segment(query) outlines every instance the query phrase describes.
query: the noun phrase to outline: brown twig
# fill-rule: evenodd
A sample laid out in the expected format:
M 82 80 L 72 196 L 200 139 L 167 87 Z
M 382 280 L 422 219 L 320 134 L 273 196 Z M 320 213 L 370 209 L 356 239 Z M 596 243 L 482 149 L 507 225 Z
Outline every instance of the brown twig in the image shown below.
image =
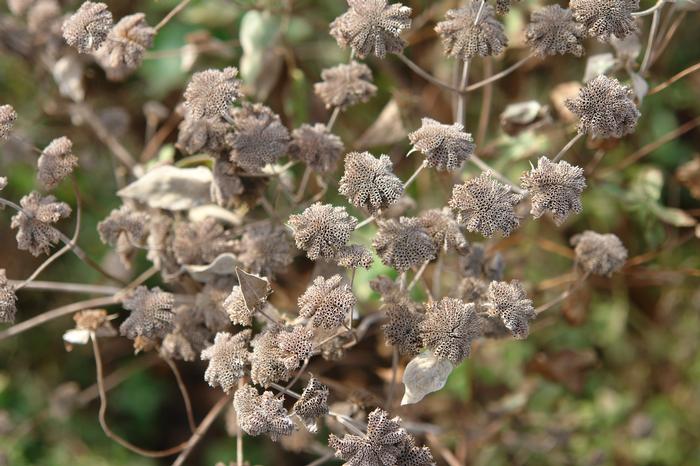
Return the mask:
M 186 385 L 185 385 L 180 372 L 175 362 L 169 358 L 165 357 L 163 358 L 173 373 L 175 377 L 184 402 L 188 423 L 192 434 L 196 429 L 196 421 L 195 423 L 190 397 Z

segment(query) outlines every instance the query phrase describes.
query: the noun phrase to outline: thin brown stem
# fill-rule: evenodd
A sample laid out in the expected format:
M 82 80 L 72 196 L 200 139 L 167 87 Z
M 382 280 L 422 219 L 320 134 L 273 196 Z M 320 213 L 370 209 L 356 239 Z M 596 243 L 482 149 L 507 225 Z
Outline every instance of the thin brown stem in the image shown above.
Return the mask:
M 510 74 L 536 55 L 530 54 L 512 65 L 504 70 L 486 79 L 477 82 L 465 87 L 463 92 L 470 92 L 478 89 L 494 82 Z
M 467 96 L 463 93 L 460 93 L 458 100 L 457 113 L 457 122 L 463 126 L 465 122 L 465 116 Z M 463 65 L 461 78 L 459 87 L 460 91 L 466 89 L 468 82 L 468 77 L 471 59 L 467 58 L 464 62 Z
M 669 45 L 673 37 L 679 28 L 681 24 L 687 15 L 687 11 L 682 11 L 669 27 L 664 28 L 663 38 L 660 43 L 655 49 L 652 53 L 652 63 L 658 59 Z M 674 7 L 668 17 L 671 18 L 674 12 L 676 11 Z
M 576 281 L 572 281 L 570 285 L 567 289 L 554 299 L 540 306 L 535 309 L 535 313 L 538 315 L 563 301 L 568 298 L 571 294 L 582 286 L 586 281 L 590 274 L 587 273 L 582 277 Z
M 492 174 L 496 177 L 501 181 L 510 187 L 513 192 L 520 194 L 524 194 L 526 192 L 512 182 L 504 175 L 494 169 L 487 164 L 480 158 L 476 154 L 472 154 L 469 159 L 483 172 L 488 172 Z
M 136 166 L 136 162 L 130 153 L 108 129 L 104 125 L 100 119 L 87 104 L 82 103 L 72 105 L 71 109 L 80 116 L 83 121 L 88 124 L 99 140 L 105 144 L 116 158 L 132 172 Z
M 664 82 L 656 86 L 649 91 L 647 95 L 652 95 L 662 91 L 674 83 L 683 78 L 699 70 L 700 70 L 700 63 L 696 63 L 680 72 Z
M 53 291 L 71 293 L 99 294 L 100 295 L 113 295 L 122 290 L 122 288 L 102 285 L 95 285 L 78 283 L 60 282 L 34 280 L 24 285 L 25 281 L 13 280 L 8 280 L 8 283 L 14 286 L 17 291 L 23 283 L 22 289 L 27 289 Z
M 488 127 L 490 116 L 493 97 L 493 87 L 490 82 L 485 88 L 483 93 L 481 111 L 480 111 L 478 127 L 476 139 L 476 146 L 479 148 L 485 139 Z M 484 59 L 484 71 L 485 79 L 490 78 L 493 71 L 493 62 L 490 56 Z
M 240 424 L 236 418 L 236 462 L 237 466 L 243 466 L 244 462 L 243 437 L 243 433 Z M 238 385 L 239 390 L 245 383 L 244 379 L 239 379 Z
M 184 403 L 188 422 L 191 432 L 194 433 L 196 426 L 193 413 L 191 401 L 187 388 L 183 380 L 180 372 L 175 362 L 169 358 L 163 357 L 165 361 L 170 368 L 174 375 Z
M 309 180 L 312 173 L 311 167 L 307 166 L 304 171 L 299 187 L 294 198 L 294 202 L 300 202 L 303 198 Z
M 444 89 L 453 93 L 459 93 L 460 90 L 437 78 L 422 68 L 417 64 L 410 59 L 402 53 L 395 54 L 399 57 L 398 58 L 408 66 L 412 70 L 417 74 L 425 79 L 430 82 Z
M 175 16 L 181 11 L 189 4 L 191 0 L 181 0 L 179 4 L 174 7 L 154 28 L 157 33 L 162 27 L 163 27 Z
M 340 107 L 335 107 L 329 118 L 329 119 L 326 125 L 327 130 L 330 132 L 334 126 L 340 113 L 341 109 Z
M 416 273 L 405 291 L 409 292 L 413 289 L 418 282 L 425 271 L 430 262 L 430 260 L 426 260 L 421 266 Z
M 398 350 L 396 346 L 393 346 L 392 355 L 392 368 L 391 379 L 388 391 L 387 397 L 387 401 L 386 405 L 388 410 L 392 410 L 393 406 L 396 386 L 398 372 L 399 356 Z
M 659 26 L 661 9 L 665 1 L 666 0 L 659 0 L 653 12 L 652 23 L 650 29 L 646 51 L 640 68 L 640 74 L 645 74 L 651 64 L 651 58 L 655 43 L 656 35 Z
M 562 159 L 568 150 L 572 148 L 575 143 L 581 138 L 585 135 L 582 133 L 577 133 L 560 151 L 551 161 L 555 163 Z

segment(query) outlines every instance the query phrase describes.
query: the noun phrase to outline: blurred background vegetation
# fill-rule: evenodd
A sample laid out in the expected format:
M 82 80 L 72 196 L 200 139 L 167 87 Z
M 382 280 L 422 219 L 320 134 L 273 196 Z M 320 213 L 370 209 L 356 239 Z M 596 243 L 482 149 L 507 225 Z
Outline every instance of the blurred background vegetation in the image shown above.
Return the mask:
M 594 278 L 571 298 L 544 313 L 535 323 L 528 341 L 479 341 L 469 359 L 453 372 L 445 389 L 397 413 L 407 419 L 437 424 L 443 431 L 428 442 L 442 465 L 441 446 L 451 450 L 460 465 L 700 465 L 700 257 L 694 223 L 700 216 L 700 166 L 691 164 L 700 157 L 700 73 L 695 73 L 643 99 L 638 132 L 620 141 L 578 144 L 566 159 L 586 168 L 588 187 L 584 194 L 584 212 L 557 229 L 550 221 L 526 221 L 516 235 L 489 245 L 504 254 L 507 278 L 524 280 L 537 305 L 556 297 L 572 270 L 568 238 L 587 229 L 618 234 L 631 253 L 627 267 L 612 279 Z M 304 122 L 325 121 L 329 116 L 311 89 L 322 69 L 348 59 L 327 33 L 328 23 L 346 9 L 345 1 L 310 0 L 265 1 L 195 0 L 159 33 L 143 67 L 124 83 L 109 83 L 100 69 L 87 61 L 83 83 L 87 102 L 133 155 L 142 153 L 159 101 L 166 117 L 174 108 L 191 73 L 209 67 L 240 66 L 249 97 L 265 100 L 292 129 Z M 169 464 L 172 459 L 154 460 L 138 457 L 106 438 L 98 425 L 94 362 L 89 346 L 66 352 L 60 335 L 73 324 L 67 316 L 0 343 L 0 465 L 100 466 Z M 83 226 L 80 244 L 91 255 L 117 271 L 115 255 L 100 243 L 94 226 L 120 203 L 115 195 L 120 175 L 110 154 L 85 125 L 71 118 L 50 74 L 34 60 L 7 49 L 9 16 L 3 4 L 0 18 L 0 103 L 12 104 L 20 115 L 17 133 L 40 148 L 59 135 L 71 137 L 81 164 L 77 174 L 83 195 Z M 572 134 L 557 108 L 559 84 L 582 80 L 587 59 L 568 56 L 532 61 L 494 86 L 488 128 L 480 147 L 483 158 L 514 180 L 540 155 L 556 153 Z M 422 115 L 448 122 L 452 117 L 451 96 L 411 73 L 396 57 L 368 60 L 380 92 L 374 99 L 341 115 L 335 129 L 348 146 L 390 154 L 400 176 L 405 179 L 420 161 L 403 157 L 409 148 L 405 133 L 416 128 Z M 155 449 L 173 446 L 189 436 L 178 389 L 167 366 L 149 354 L 134 356 L 129 340 L 116 338 L 103 346 L 107 374 L 116 372 L 108 416 L 115 431 L 141 446 Z M 380 334 L 374 334 L 338 363 L 318 362 L 312 371 L 337 380 L 336 393 L 372 407 L 388 377 L 391 355 Z M 406 55 L 445 80 L 451 79 L 455 63 L 443 57 L 432 27 L 456 1 L 413 0 L 414 20 Z M 699 61 L 698 12 L 688 12 L 665 52 L 653 65 L 647 78 L 651 88 Z M 0 147 L 0 173 L 11 181 L 3 196 L 16 200 L 35 187 L 35 153 L 17 139 Z M 268 439 L 245 437 L 246 459 L 255 465 L 304 465 L 318 456 L 302 450 L 311 443 L 302 437 L 274 446 Z M 41 261 L 16 250 L 8 211 L 0 212 L 0 264 L 11 278 L 26 277 Z M 235 459 L 235 442 L 219 421 L 191 456 L 188 464 L 210 465 Z M 505 19 L 511 47 L 491 63 L 497 72 L 527 54 L 521 39 L 529 10 L 542 2 L 521 1 Z M 552 117 L 514 135 L 503 130 L 498 117 L 510 103 L 537 100 Z M 434 171 L 424 172 L 411 189 L 419 208 L 445 205 L 452 180 Z M 18 321 L 85 296 L 23 290 L 19 295 Z M 202 380 L 202 363 L 180 364 L 193 398 L 195 414 L 201 419 L 220 394 Z M 100 283 L 102 279 L 68 254 L 41 276 L 45 280 Z M 115 18 L 142 10 L 152 25 L 158 22 L 178 1 L 107 1 Z M 367 279 L 387 271 L 378 266 L 356 278 L 362 314 L 377 309 Z M 467 130 L 477 135 L 484 90 L 469 95 Z M 153 158 L 181 157 L 173 148 L 176 133 L 168 130 Z M 614 51 L 611 47 L 588 40 L 587 56 Z M 56 195 L 73 204 L 73 193 L 65 184 Z M 486 73 L 481 60 L 471 69 L 475 80 Z M 650 18 L 645 18 L 641 43 L 645 43 Z M 68 11 L 79 2 L 63 2 Z M 477 173 L 468 165 L 463 176 Z M 135 273 L 147 267 L 142 258 Z M 656 3 L 642 0 L 642 9 Z

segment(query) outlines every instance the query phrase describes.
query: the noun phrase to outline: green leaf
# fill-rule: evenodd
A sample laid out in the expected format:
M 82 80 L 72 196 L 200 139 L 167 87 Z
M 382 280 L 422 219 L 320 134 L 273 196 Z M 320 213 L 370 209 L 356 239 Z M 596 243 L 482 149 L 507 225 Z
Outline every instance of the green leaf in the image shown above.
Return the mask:
M 264 100 L 276 83 L 282 64 L 282 57 L 276 51 L 280 28 L 280 20 L 266 11 L 251 10 L 244 15 L 241 21 L 241 27 L 239 37 L 243 53 L 239 63 L 242 81 L 250 87 L 258 100 Z

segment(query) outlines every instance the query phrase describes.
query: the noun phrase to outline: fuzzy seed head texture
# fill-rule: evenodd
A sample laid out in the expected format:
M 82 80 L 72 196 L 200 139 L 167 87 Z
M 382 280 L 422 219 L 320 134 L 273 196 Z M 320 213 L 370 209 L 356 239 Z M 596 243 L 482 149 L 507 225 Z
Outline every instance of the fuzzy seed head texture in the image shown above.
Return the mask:
M 322 327 L 326 329 L 333 329 L 341 325 L 352 310 L 356 303 L 356 299 L 348 285 L 343 283 L 341 275 L 335 275 L 327 279 L 321 276 L 315 278 L 312 284 L 298 299 L 299 313 L 302 317 L 310 319 L 314 327 Z
M 521 186 L 529 191 L 531 199 L 531 213 L 534 218 L 539 218 L 546 212 L 550 212 L 556 225 L 561 225 L 571 213 L 579 214 L 582 210 L 581 195 L 586 186 L 586 182 L 583 169 L 563 161 L 554 163 L 545 157 L 540 157 L 537 167 L 523 174 L 521 178 Z
M 441 209 L 432 209 L 422 212 L 418 217 L 423 227 L 433 240 L 438 249 L 446 251 L 450 249 L 454 249 L 460 252 L 466 250 L 468 244 L 464 236 L 458 223 L 454 218 L 450 209 L 445 207 Z
M 217 156 L 225 150 L 225 136 L 229 128 L 226 122 L 219 117 L 207 118 L 193 118 L 185 117 L 178 127 L 178 138 L 176 146 L 181 150 L 192 155 L 203 152 L 213 156 Z
M 371 212 L 386 208 L 396 202 L 403 193 L 403 185 L 400 179 L 392 172 L 393 165 L 388 155 L 381 155 L 378 159 L 368 152 L 351 152 L 346 155 L 344 176 L 339 181 L 338 193 L 347 197 L 350 203 L 356 207 L 366 209 Z
M 123 308 L 131 311 L 129 317 L 120 325 L 120 334 L 130 339 L 142 336 L 151 339 L 163 338 L 172 329 L 174 296 L 170 293 L 164 291 L 157 287 L 150 289 L 144 286 L 139 286 L 128 294 L 122 301 Z
M 411 144 L 425 156 L 429 167 L 433 167 L 440 171 L 457 171 L 474 152 L 475 148 L 471 134 L 464 132 L 464 128 L 459 122 L 450 125 L 444 124 L 430 118 L 423 118 L 421 127 L 408 135 Z
M 394 219 L 382 220 L 378 221 L 379 229 L 373 241 L 374 248 L 384 264 L 394 268 L 400 272 L 406 271 L 436 257 L 438 249 L 429 233 L 423 226 L 421 220 L 417 218 L 401 217 L 398 221 Z
M 337 107 L 344 110 L 361 102 L 366 102 L 377 93 L 377 88 L 373 83 L 373 76 L 369 67 L 364 64 L 353 61 L 348 64 L 342 64 L 326 69 L 321 72 L 322 81 L 314 84 L 314 90 L 316 94 L 324 103 L 327 108 L 332 108 Z
M 411 8 L 404 6 L 400 3 L 388 4 L 386 0 L 348 0 L 349 10 L 330 23 L 330 33 L 336 40 L 339 46 L 343 48 L 350 47 L 360 59 L 372 54 L 383 59 L 387 53 L 401 53 L 407 44 L 400 36 L 403 30 L 410 28 L 411 20 Z
M 603 42 L 608 42 L 612 36 L 622 39 L 638 29 L 632 12 L 639 10 L 639 0 L 570 0 L 569 6 L 576 21 L 584 25 L 589 35 Z
M 280 349 L 295 356 L 298 360 L 304 360 L 311 357 L 313 346 L 313 342 L 314 332 L 302 325 L 285 327 L 278 335 L 278 344 Z
M 60 220 L 68 217 L 71 212 L 70 206 L 63 202 L 58 202 L 53 195 L 42 196 L 39 192 L 34 191 L 20 199 L 20 205 L 24 211 L 17 212 L 11 219 L 11 228 L 18 230 L 16 237 L 19 250 L 28 250 L 34 256 L 49 253 L 51 245 L 58 243 L 61 238 L 59 232 L 52 225 Z
M 223 391 L 227 393 L 237 385 L 238 380 L 245 375 L 245 368 L 249 358 L 248 347 L 252 330 L 247 329 L 232 335 L 227 332 L 220 332 L 216 334 L 213 344 L 201 352 L 201 359 L 209 362 L 203 378 L 211 387 L 215 387 L 219 386 Z
M 251 309 L 247 306 L 240 286 L 234 286 L 230 294 L 226 298 L 223 303 L 223 307 L 232 323 L 238 325 L 251 326 L 256 309 L 255 307 Z
M 488 298 L 488 294 L 489 282 L 488 282 L 482 278 L 474 276 L 467 276 L 462 279 L 457 286 L 455 296 L 467 303 L 474 303 L 476 312 L 484 312 L 484 306 Z
M 296 251 L 292 242 L 291 234 L 286 227 L 276 224 L 268 220 L 248 224 L 244 229 L 240 240 L 236 242 L 234 247 L 237 259 L 250 274 L 261 275 L 273 279 L 277 274 L 283 272 L 293 260 Z
M 233 251 L 234 242 L 230 231 L 225 230 L 223 226 L 212 217 L 196 222 L 184 222 L 177 226 L 175 230 L 172 246 L 177 261 L 181 264 L 209 264 L 221 254 Z
M 435 461 L 429 448 L 425 446 L 418 447 L 415 442 L 415 440 L 412 436 L 408 435 L 403 445 L 403 450 L 397 459 L 396 466 L 435 466 Z
M 622 85 L 617 79 L 608 77 L 604 75 L 600 75 L 581 88 L 576 98 L 565 100 L 566 108 L 579 117 L 578 132 L 582 134 L 589 134 L 595 138 L 619 138 L 634 132 L 641 113 L 633 101 L 634 93 L 630 87 Z
M 294 372 L 300 365 L 300 360 L 296 355 L 284 350 L 280 347 L 279 336 L 281 333 L 287 331 L 281 326 L 268 326 L 264 331 L 256 335 L 251 344 L 253 348 L 253 352 L 250 359 L 251 363 L 251 371 L 250 375 L 253 383 L 266 387 L 270 384 L 282 381 L 288 381 L 292 376 Z
M 336 262 L 340 267 L 357 269 L 362 267 L 368 269 L 372 266 L 374 260 L 371 251 L 363 246 L 359 245 L 347 245 L 340 249 L 339 250 L 336 257 Z
M 472 341 L 481 334 L 478 316 L 475 311 L 475 305 L 471 303 L 466 303 L 459 299 L 445 297 L 439 301 L 432 301 L 426 304 L 426 317 L 419 325 L 420 333 L 423 343 L 439 358 L 448 360 L 454 364 L 458 364 L 470 355 Z
M 12 129 L 17 118 L 17 114 L 14 109 L 11 105 L 0 105 L 0 141 L 6 139 Z
M 504 31 L 504 26 L 496 19 L 494 8 L 490 5 L 486 5 L 481 9 L 481 2 L 477 0 L 469 0 L 466 6 L 461 8 L 448 10 L 446 14 L 446 19 L 438 23 L 435 28 L 443 43 L 445 54 L 461 60 L 467 60 L 477 56 L 491 56 L 500 54 L 507 46 L 508 39 Z
M 237 390 L 234 396 L 233 404 L 236 414 L 238 424 L 248 435 L 255 436 L 266 434 L 274 441 L 292 434 L 294 430 L 294 423 L 284 406 L 284 397 L 278 398 L 270 391 L 265 391 L 261 396 L 252 385 L 245 385 Z
M 329 413 L 328 401 L 329 391 L 328 387 L 324 385 L 316 378 L 312 376 L 301 394 L 301 398 L 296 401 L 292 409 L 294 413 L 300 417 L 310 432 L 315 433 L 317 430 L 317 419 Z
M 96 53 L 97 61 L 104 70 L 109 80 L 123 80 L 137 69 L 142 63 L 145 52 L 153 45 L 153 41 L 157 31 L 148 25 L 142 12 L 123 17 L 112 29 L 103 44 Z
M 586 30 L 583 25 L 575 21 L 571 10 L 563 8 L 558 5 L 548 5 L 532 12 L 530 22 L 525 32 L 525 40 L 535 54 L 541 57 L 570 53 L 578 57 L 582 56 L 585 52 L 582 42 L 586 36 Z
M 496 0 L 496 12 L 499 14 L 504 14 L 509 12 L 512 5 L 513 1 L 521 1 L 519 0 Z
M 419 306 L 406 299 L 385 303 L 381 309 L 386 314 L 386 323 L 382 327 L 387 343 L 392 346 L 396 347 L 400 354 L 410 356 L 417 355 L 424 346 L 420 334 L 419 324 L 426 318 L 419 310 Z
M 149 233 L 148 229 L 149 217 L 146 213 L 133 210 L 129 205 L 123 205 L 118 209 L 114 209 L 107 218 L 98 223 L 97 228 L 102 242 L 113 246 L 117 245 L 121 238 L 125 238 L 129 243 L 135 246 L 142 246 L 145 242 Z
M 186 117 L 195 120 L 202 118 L 217 118 L 224 114 L 234 102 L 242 96 L 240 89 L 240 82 L 237 78 L 238 69 L 234 67 L 227 67 L 222 70 L 210 69 L 195 73 L 188 84 L 184 93 L 184 104 L 186 111 Z
M 576 261 L 585 272 L 602 276 L 610 276 L 621 269 L 624 265 L 628 256 L 628 251 L 618 237 L 613 234 L 600 234 L 590 230 L 574 236 L 571 239 L 571 243 L 575 248 Z
M 261 104 L 245 104 L 241 107 L 230 110 L 235 131 L 227 134 L 226 139 L 227 144 L 231 147 L 230 161 L 247 171 L 256 172 L 266 165 L 273 163 L 280 157 L 286 154 L 290 140 L 289 132 L 282 123 L 279 116 L 267 107 Z
M 17 298 L 14 286 L 8 283 L 5 269 L 0 269 L 0 323 L 14 323 L 17 309 L 16 306 Z
M 526 294 L 520 282 L 514 280 L 510 282 L 498 282 L 494 281 L 489 284 L 487 302 L 484 306 L 489 316 L 499 318 L 512 334 L 514 338 L 521 340 L 526 339 L 529 333 L 529 327 L 528 322 L 537 316 L 532 305 L 532 300 L 528 299 Z
M 85 1 L 76 12 L 66 19 L 62 26 L 62 30 L 63 36 L 69 46 L 76 48 L 81 53 L 89 53 L 96 52 L 106 39 L 113 25 L 113 20 L 112 15 L 105 3 Z
M 78 158 L 72 152 L 72 141 L 66 137 L 61 137 L 51 141 L 43 150 L 38 160 L 38 179 L 46 189 L 53 189 L 65 178 L 71 174 L 78 165 Z
M 309 259 L 315 260 L 319 258 L 334 259 L 339 250 L 346 246 L 350 236 L 357 223 L 357 219 L 349 215 L 344 207 L 325 204 L 318 202 L 305 209 L 301 214 L 291 215 L 288 222 L 293 231 L 297 247 L 306 252 Z
M 289 149 L 289 154 L 290 158 L 304 162 L 309 168 L 318 173 L 328 173 L 334 170 L 344 150 L 344 145 L 341 139 L 337 136 L 331 133 L 325 125 L 321 123 L 317 123 L 313 125 L 304 124 L 292 132 L 292 137 Z

